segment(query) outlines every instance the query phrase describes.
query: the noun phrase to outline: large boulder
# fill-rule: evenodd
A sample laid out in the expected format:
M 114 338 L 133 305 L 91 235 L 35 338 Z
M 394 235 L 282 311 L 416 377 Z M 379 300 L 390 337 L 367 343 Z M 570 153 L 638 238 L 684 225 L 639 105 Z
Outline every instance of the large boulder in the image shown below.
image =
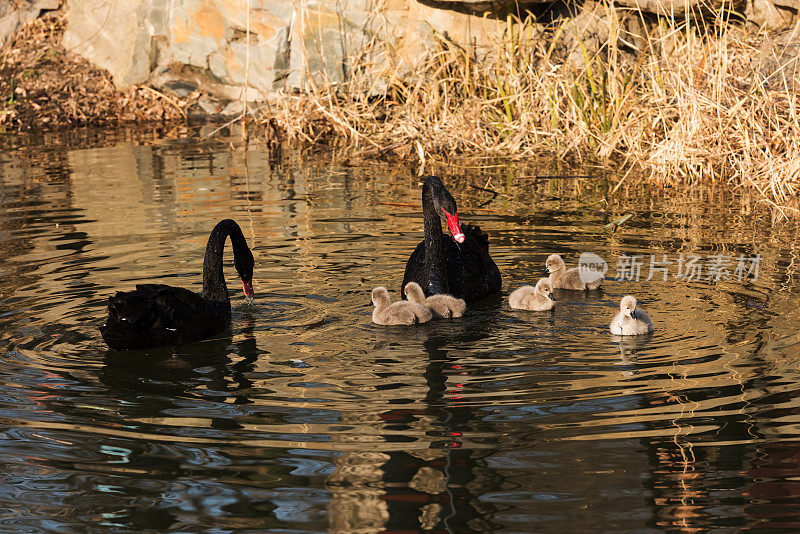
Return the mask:
M 243 92 L 248 101 L 264 100 L 275 90 L 305 90 L 313 86 L 363 81 L 358 90 L 381 90 L 388 79 L 411 70 L 422 55 L 445 39 L 463 45 L 476 45 L 479 53 L 493 54 L 492 48 L 506 29 L 505 14 L 525 10 L 544 0 L 250 0 L 249 15 L 242 0 L 68 0 L 68 21 L 63 41 L 65 47 L 109 71 L 119 89 L 145 83 L 182 97 L 200 90 L 224 101 L 237 100 Z M 702 13 L 709 7 L 721 7 L 724 0 L 615 0 L 622 7 L 613 27 L 606 4 L 588 0 L 582 2 L 576 16 L 563 25 L 559 44 L 566 63 L 582 64 L 580 45 L 598 50 L 612 34 L 618 37 L 621 46 L 635 50 L 645 46 L 648 31 L 644 24 L 654 17 L 642 17 L 638 10 L 663 15 L 677 16 L 687 12 Z M 738 0 L 724 5 L 746 13 L 752 22 L 772 29 L 793 24 L 800 0 Z M 578 4 L 565 1 L 562 6 L 574 7 Z M 359 73 L 369 70 L 369 76 L 359 77 Z M 35 0 L 15 0 L 35 4 Z M 547 9 L 557 9 L 547 1 Z
M 391 68 L 411 68 L 424 49 L 435 45 L 434 32 L 446 34 L 456 41 L 486 43 L 505 27 L 501 21 L 424 5 L 412 0 L 387 0 L 378 8 L 369 0 L 251 0 L 249 22 L 243 1 L 195 0 L 69 0 L 68 22 L 63 41 L 65 47 L 109 71 L 119 89 L 146 82 L 181 95 L 200 88 L 222 99 L 238 99 L 246 84 L 246 98 L 251 101 L 263 99 L 275 89 L 305 89 L 311 84 L 340 83 L 346 81 L 360 65 Z

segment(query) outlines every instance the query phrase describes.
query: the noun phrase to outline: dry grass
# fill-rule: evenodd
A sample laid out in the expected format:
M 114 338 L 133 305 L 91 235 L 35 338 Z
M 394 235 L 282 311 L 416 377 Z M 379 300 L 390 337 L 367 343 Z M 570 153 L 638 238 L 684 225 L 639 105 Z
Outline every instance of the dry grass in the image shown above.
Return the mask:
M 764 35 L 750 34 L 720 14 L 717 19 L 689 24 L 673 18 L 650 25 L 649 35 L 639 36 L 640 49 L 633 54 L 621 20 L 632 15 L 604 5 L 595 15 L 606 22 L 607 42 L 597 51 L 574 37 L 572 20 L 546 29 L 532 22 L 509 18 L 506 31 L 486 55 L 439 36 L 437 48 L 404 73 L 390 64 L 377 67 L 366 61 L 352 69 L 347 83 L 313 83 L 306 95 L 282 95 L 269 111 L 290 137 L 308 142 L 343 140 L 358 154 L 392 153 L 419 161 L 424 166 L 470 156 L 524 158 L 551 154 L 612 162 L 658 184 L 713 182 L 758 189 L 763 199 L 793 214 L 800 176 L 798 103 L 792 76 L 783 71 L 765 81 L 753 63 Z M 556 51 L 565 49 L 580 61 L 566 64 Z M 375 94 L 375 77 L 383 81 L 384 90 Z M 361 57 L 374 57 L 368 50 Z

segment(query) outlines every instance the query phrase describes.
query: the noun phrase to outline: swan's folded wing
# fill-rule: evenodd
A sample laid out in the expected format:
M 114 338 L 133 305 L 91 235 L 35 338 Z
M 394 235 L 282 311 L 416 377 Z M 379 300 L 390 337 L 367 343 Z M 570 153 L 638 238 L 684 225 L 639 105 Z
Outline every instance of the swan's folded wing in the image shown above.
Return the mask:
M 449 247 L 447 259 L 448 276 L 450 281 L 450 293 L 469 302 L 487 297 L 500 291 L 501 287 L 501 278 L 499 270 L 489 254 L 488 249 L 489 237 L 476 226 L 466 225 L 464 230 L 467 237 L 462 245 L 458 245 L 453 242 Z
M 182 328 L 186 318 L 190 318 L 196 315 L 196 310 L 205 304 L 201 296 L 186 289 L 158 284 L 142 284 L 137 286 L 135 291 L 127 292 L 119 292 L 108 300 L 109 323 L 123 325 L 138 330 L 147 330 L 155 328 L 177 329 Z
M 426 281 L 427 279 L 424 262 L 425 256 L 425 244 L 423 240 L 415 248 L 408 260 L 405 267 L 403 280 L 400 289 L 401 299 L 407 298 L 405 294 L 405 285 L 412 281 L 418 283 L 423 289 L 427 287 Z
M 462 229 L 463 233 L 465 234 L 465 238 L 471 238 L 475 240 L 484 250 L 488 251 L 489 245 L 489 235 L 483 232 L 479 226 L 470 224 L 466 224 Z

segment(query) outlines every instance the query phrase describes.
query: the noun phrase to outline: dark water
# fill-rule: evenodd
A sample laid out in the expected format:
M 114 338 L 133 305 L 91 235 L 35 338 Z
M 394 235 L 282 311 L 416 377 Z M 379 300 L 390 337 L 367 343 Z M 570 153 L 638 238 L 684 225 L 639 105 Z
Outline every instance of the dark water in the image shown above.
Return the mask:
M 2 530 L 71 532 L 91 530 L 337 532 L 539 532 L 800 529 L 800 250 L 796 226 L 715 190 L 655 191 L 632 182 L 610 196 L 604 177 L 535 178 L 543 174 L 587 174 L 567 167 L 465 169 L 461 178 L 446 177 L 464 220 L 478 222 L 491 234 L 493 255 L 504 276 L 503 300 L 472 307 L 465 318 L 404 329 L 371 325 L 369 289 L 387 284 L 396 299 L 405 261 L 422 234 L 420 208 L 418 182 L 405 167 L 346 161 L 326 153 L 289 152 L 277 163 L 254 146 L 246 152 L 223 141 L 175 139 L 177 132 L 88 132 L 7 143 L 0 157 L 0 512 Z M 170 349 L 123 353 L 107 351 L 97 331 L 108 295 L 147 280 L 199 289 L 204 242 L 213 223 L 226 216 L 238 220 L 256 255 L 256 301 L 247 305 L 227 263 L 234 313 L 231 331 L 173 354 Z M 513 312 L 506 295 L 523 282 L 536 282 L 548 253 L 561 252 L 572 265 L 583 251 L 597 252 L 624 275 L 624 257 L 643 256 L 640 281 L 610 280 L 599 294 L 560 292 L 554 313 Z M 649 340 L 615 340 L 606 329 L 623 294 L 636 294 L 658 329 Z M 677 279 L 679 255 L 732 257 L 727 280 Z M 738 257 L 760 257 L 758 276 L 734 277 Z M 671 261 L 666 282 L 659 272 L 648 282 L 650 255 Z M 614 234 L 603 226 L 627 213 L 636 214 Z

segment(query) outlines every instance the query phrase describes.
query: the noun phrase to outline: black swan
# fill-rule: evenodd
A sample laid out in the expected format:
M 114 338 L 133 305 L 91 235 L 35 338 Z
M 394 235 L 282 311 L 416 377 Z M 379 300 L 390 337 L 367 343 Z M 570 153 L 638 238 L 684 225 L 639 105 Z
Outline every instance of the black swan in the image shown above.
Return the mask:
M 252 284 L 254 259 L 238 224 L 229 218 L 219 222 L 210 233 L 206 248 L 203 267 L 203 291 L 199 294 L 186 289 L 160 284 L 139 284 L 134 291 L 117 293 L 108 299 L 108 319 L 100 328 L 101 335 L 110 348 L 119 350 L 140 349 L 164 345 L 180 345 L 212 336 L 226 329 L 231 322 L 231 307 L 222 267 L 222 257 L 226 239 L 230 236 L 234 254 L 234 266 L 241 279 L 246 298 L 250 300 L 254 295 Z
M 408 282 L 416 282 L 422 287 L 426 295 L 447 294 L 463 299 L 468 303 L 496 294 L 501 290 L 501 278 L 499 270 L 488 252 L 488 236 L 476 226 L 466 225 L 462 230 L 459 225 L 455 200 L 438 177 L 426 176 L 423 184 L 422 195 L 424 230 L 425 237 L 412 253 L 407 263 L 401 288 L 401 295 Z M 444 216 L 452 236 L 442 232 L 441 215 Z

